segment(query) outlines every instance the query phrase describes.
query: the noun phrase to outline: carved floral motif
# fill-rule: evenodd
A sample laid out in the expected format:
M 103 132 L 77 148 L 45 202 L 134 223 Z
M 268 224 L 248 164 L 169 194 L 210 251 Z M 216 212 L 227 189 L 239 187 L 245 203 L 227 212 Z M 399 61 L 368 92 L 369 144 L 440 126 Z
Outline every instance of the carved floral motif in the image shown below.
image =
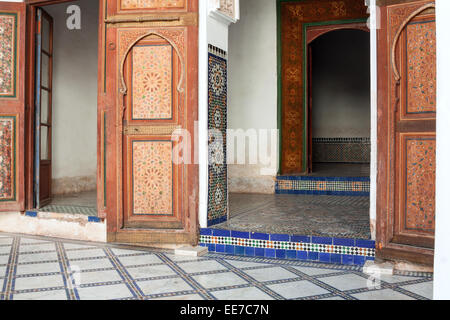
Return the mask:
M 410 113 L 436 112 L 436 26 L 434 21 L 430 22 L 409 24 L 406 29 L 407 33 L 407 102 L 407 112 Z
M 15 124 L 14 118 L 10 117 L 2 117 L 0 120 L 0 200 L 8 200 L 14 198 L 14 136 Z
M 132 95 L 133 99 L 132 108 L 132 113 L 133 119 L 168 119 L 172 118 L 172 97 L 173 93 L 172 86 L 172 59 L 172 47 L 169 45 L 147 45 L 134 47 L 132 52 L 133 62 L 133 76 Z
M 172 207 L 173 203 L 172 176 L 172 141 L 134 141 L 132 149 L 133 155 L 133 214 L 143 214 L 170 215 L 173 211 Z
M 435 183 L 436 173 L 435 169 L 436 157 L 436 141 L 431 139 L 408 139 L 406 143 L 406 149 L 407 159 L 406 168 L 407 172 L 405 193 L 406 195 L 406 206 L 405 211 L 406 223 L 406 227 L 412 229 L 434 230 L 435 222 Z
M 15 29 L 16 18 L 14 15 L 4 14 L 0 13 L 0 83 L 0 97 L 7 97 L 15 95 Z

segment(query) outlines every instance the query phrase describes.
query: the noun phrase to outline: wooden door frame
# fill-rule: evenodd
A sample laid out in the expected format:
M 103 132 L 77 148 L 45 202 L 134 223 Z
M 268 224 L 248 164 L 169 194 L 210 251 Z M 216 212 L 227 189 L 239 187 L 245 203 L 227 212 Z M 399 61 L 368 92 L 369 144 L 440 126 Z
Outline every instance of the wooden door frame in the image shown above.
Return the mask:
M 35 43 L 36 25 L 35 19 L 37 8 L 42 6 L 66 3 L 74 2 L 76 0 L 25 0 L 26 6 L 26 63 L 26 82 L 25 98 L 26 112 L 25 137 L 25 210 L 34 209 L 34 153 L 35 149 L 34 142 L 35 136 L 34 123 L 35 105 L 34 107 L 35 91 L 35 74 L 36 70 L 35 65 L 35 55 L 36 47 Z M 105 0 L 98 0 L 99 4 L 99 40 L 98 38 L 99 61 L 98 66 L 99 72 L 103 72 L 103 66 L 100 62 L 100 57 L 104 57 L 101 49 L 104 45 L 104 39 L 102 35 L 103 22 L 101 18 L 103 14 L 103 7 L 102 5 Z M 103 126 L 103 120 L 98 115 L 97 124 L 97 141 L 98 151 L 102 146 L 103 139 L 101 133 Z M 98 181 L 103 181 L 102 173 L 103 165 L 101 158 L 97 154 L 97 188 L 99 185 Z M 98 101 L 97 112 L 100 108 L 103 98 L 100 94 L 100 88 L 98 88 Z M 102 190 L 98 190 L 97 195 L 97 203 L 101 203 L 99 199 L 103 199 L 103 194 Z M 106 218 L 105 210 L 100 209 L 98 213 L 99 218 Z
M 326 24 L 320 23 L 316 25 L 314 24 L 307 24 L 305 34 L 305 46 L 306 44 L 305 61 L 306 66 L 305 70 L 307 74 L 305 78 L 305 99 L 307 108 L 306 109 L 306 123 L 307 127 L 306 129 L 307 153 L 306 173 L 308 174 L 312 172 L 312 155 L 313 151 L 312 146 L 312 88 L 311 84 L 313 80 L 312 79 L 312 62 L 311 45 L 314 40 L 328 33 L 339 30 L 358 30 L 368 32 L 370 32 L 366 22 L 354 22 L 350 23 L 334 23 Z

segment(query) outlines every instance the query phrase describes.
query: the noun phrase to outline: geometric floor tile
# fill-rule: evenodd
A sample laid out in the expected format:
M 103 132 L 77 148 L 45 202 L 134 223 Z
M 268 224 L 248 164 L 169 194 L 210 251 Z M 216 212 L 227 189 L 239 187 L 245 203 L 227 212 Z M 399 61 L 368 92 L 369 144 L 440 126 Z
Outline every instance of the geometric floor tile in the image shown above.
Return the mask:
M 7 254 L 9 254 L 11 249 L 10 246 L 0 246 L 0 255 Z
M 167 297 L 151 298 L 148 300 L 187 300 L 185 301 L 192 300 L 204 300 L 200 295 L 196 294 L 191 294 L 187 295 L 178 295 L 171 297 Z
M 273 298 L 259 289 L 255 287 L 249 287 L 245 288 L 241 288 L 219 291 L 213 291 L 212 293 L 217 299 L 222 300 L 237 300 L 235 299 L 244 300 L 273 300 Z
M 155 266 L 151 266 L 131 267 L 127 268 L 128 273 L 130 274 L 133 279 L 138 280 L 136 279 L 148 278 L 170 276 L 176 275 L 176 274 L 171 268 L 166 265 L 157 265 Z
M 113 268 L 113 264 L 111 263 L 109 259 L 105 258 L 101 259 L 97 259 L 81 260 L 72 260 L 69 262 L 70 266 L 74 271 L 78 268 L 82 271 L 96 269 L 100 269 Z
M 322 275 L 326 274 L 335 273 L 336 271 L 337 270 L 327 269 L 322 269 L 318 268 L 306 267 L 293 266 L 293 268 L 294 268 L 301 272 L 311 276 Z
M 194 261 L 198 261 L 203 259 L 200 257 L 189 256 L 170 254 L 166 254 L 167 257 L 171 260 L 175 262 L 179 262 Z
M 176 278 L 164 279 L 141 281 L 136 281 L 136 283 L 141 289 L 145 295 L 151 295 L 168 293 L 172 293 L 176 292 L 193 290 L 193 288 L 186 283 L 182 278 L 178 277 Z
M 26 264 L 18 264 L 16 273 L 17 275 L 38 274 L 48 273 L 61 272 L 61 269 L 59 263 L 55 262 L 50 262 L 48 263 Z
M 60 273 L 56 275 L 47 276 L 27 277 L 21 277 L 15 279 L 15 283 L 14 290 L 17 291 L 22 290 L 37 289 L 57 287 L 64 286 L 63 277 Z
M 67 250 L 76 249 L 80 249 L 95 248 L 95 246 L 82 244 L 76 243 L 64 243 L 64 248 Z
M 140 253 L 144 254 L 147 252 L 143 251 L 131 250 L 126 249 L 122 249 L 112 248 L 111 250 L 116 256 L 129 255 Z
M 428 299 L 433 299 L 433 284 L 432 282 L 428 282 L 426 283 L 422 283 L 409 285 L 401 286 L 401 288 L 408 290 Z
M 7 264 L 9 260 L 9 255 L 0 255 L 0 265 Z
M 1 278 L 5 277 L 6 273 L 6 266 L 0 266 L 0 278 Z
M 414 299 L 408 296 L 390 289 L 383 289 L 385 290 L 370 291 L 362 293 L 354 294 L 351 295 L 359 300 L 414 300 Z
M 329 293 L 330 292 L 308 281 L 301 281 L 291 282 L 278 284 L 268 285 L 269 288 L 282 296 L 287 299 L 292 299 Z
M 55 290 L 40 292 L 29 292 L 14 294 L 13 296 L 13 300 L 65 300 L 67 299 L 66 290 L 64 289 L 62 290 Z
M 215 261 L 201 261 L 197 262 L 189 262 L 179 263 L 179 265 L 185 272 L 189 273 L 206 272 L 210 271 L 227 270 L 225 269 L 227 268 Z
M 10 245 L 12 243 L 13 239 L 14 238 L 8 237 L 0 237 L 0 245 Z
M 25 238 L 19 235 L 4 236 L 0 232 L 0 238 L 5 244 L 0 245 L 4 254 L 0 254 L 0 293 L 5 288 L 6 292 L 0 295 L 0 299 L 31 300 L 54 300 L 77 299 L 87 300 L 126 299 L 142 300 L 151 299 L 199 300 L 206 299 L 239 300 L 298 299 L 403 299 L 429 299 L 432 295 L 432 275 L 424 273 L 407 273 L 393 276 L 381 275 L 381 281 L 372 283 L 362 272 L 362 267 L 326 264 L 289 260 L 276 260 L 264 258 L 233 256 L 214 253 L 208 253 L 200 257 L 194 257 L 174 255 L 173 251 L 135 250 L 128 246 L 65 241 L 41 237 Z M 66 288 L 64 284 L 75 283 L 75 288 Z
M 25 245 L 21 245 L 20 249 L 20 253 L 40 252 L 43 251 L 54 251 L 56 250 L 55 245 L 54 243 L 46 243 L 42 244 L 35 244 Z
M 105 252 L 101 249 L 94 248 L 94 249 L 81 250 L 71 251 L 66 251 L 66 256 L 67 254 L 68 259 L 76 259 L 94 257 L 106 257 L 106 256 Z
M 204 287 L 208 289 L 216 288 L 220 287 L 227 286 L 243 285 L 249 283 L 237 275 L 236 275 L 231 272 L 225 272 L 227 273 L 210 274 L 193 276 L 194 279 Z
M 379 279 L 388 283 L 395 283 L 409 281 L 416 280 L 420 278 L 411 277 L 396 275 L 386 275 L 382 274 L 380 275 L 374 275 L 375 278 L 379 278 Z
M 367 279 L 357 275 L 353 274 L 342 275 L 322 278 L 319 280 L 339 290 L 344 291 L 358 289 L 363 288 L 367 288 L 371 282 Z
M 38 239 L 33 238 L 29 238 L 23 237 L 21 239 L 21 245 L 26 244 L 37 244 L 48 243 L 52 243 L 51 241 Z
M 335 300 L 340 301 L 345 300 L 345 299 L 339 296 L 335 296 L 337 297 L 324 298 L 320 299 L 317 300 L 326 300 L 324 301 L 330 300 L 328 301 Z
M 125 266 L 131 266 L 144 265 L 151 264 L 162 263 L 161 259 L 159 259 L 156 255 L 152 254 L 142 254 L 144 255 L 130 256 L 120 256 L 116 258 Z
M 79 282 L 82 285 L 86 284 L 99 283 L 117 281 L 121 281 L 122 279 L 119 273 L 115 270 L 110 270 L 106 271 L 83 272 L 82 271 L 79 275 Z
M 226 262 L 237 268 L 249 268 L 254 267 L 269 266 L 269 264 L 262 265 L 261 263 L 248 262 L 244 261 L 234 260 L 228 260 L 227 258 Z
M 174 262 L 192 262 L 205 260 L 201 257 L 193 257 L 189 256 L 177 255 L 169 253 L 167 253 L 166 256 L 168 258 Z
M 125 284 L 117 284 L 113 285 L 99 286 L 89 287 L 85 287 L 77 288 L 78 293 L 81 300 L 106 300 L 128 298 L 133 297 L 132 293 Z
M 19 255 L 18 263 L 23 263 L 40 262 L 49 261 L 47 262 L 53 261 L 57 262 L 58 260 L 58 256 L 56 251 L 52 252 L 40 253 L 23 253 Z
M 295 274 L 290 272 L 280 267 L 272 267 L 274 268 L 269 268 L 249 270 L 245 270 L 244 272 L 258 281 L 262 282 L 267 281 L 283 280 L 286 279 L 298 278 L 299 277 Z

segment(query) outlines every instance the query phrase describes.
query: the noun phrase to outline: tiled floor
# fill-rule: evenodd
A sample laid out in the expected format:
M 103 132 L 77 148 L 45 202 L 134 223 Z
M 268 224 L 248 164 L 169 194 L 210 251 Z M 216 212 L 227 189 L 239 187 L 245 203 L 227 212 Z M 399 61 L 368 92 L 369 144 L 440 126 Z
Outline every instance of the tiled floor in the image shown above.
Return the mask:
M 370 201 L 369 197 L 337 196 L 297 195 L 275 194 L 270 195 L 252 194 L 239 194 L 233 193 L 229 195 L 230 220 L 213 227 L 220 229 L 269 233 L 306 235 L 334 237 L 369 239 L 370 235 L 369 211 Z
M 131 299 L 223 300 L 310 299 L 352 300 L 359 299 L 432 299 L 432 275 L 423 273 L 398 273 L 394 276 L 385 276 L 372 278 L 362 273 L 360 267 L 318 264 L 286 260 L 285 261 L 209 254 L 200 258 L 177 256 L 167 252 L 154 250 L 152 251 L 107 245 L 66 241 L 47 238 L 0 234 L 0 300 L 11 299 L 15 300 L 28 299 L 51 300 L 72 299 L 76 300 Z
M 46 206 L 38 210 L 46 213 L 47 212 L 61 213 L 78 214 L 82 214 L 90 216 L 97 216 L 97 194 L 95 190 L 94 191 L 90 191 L 78 193 L 60 195 L 56 195 L 52 197 L 51 202 Z

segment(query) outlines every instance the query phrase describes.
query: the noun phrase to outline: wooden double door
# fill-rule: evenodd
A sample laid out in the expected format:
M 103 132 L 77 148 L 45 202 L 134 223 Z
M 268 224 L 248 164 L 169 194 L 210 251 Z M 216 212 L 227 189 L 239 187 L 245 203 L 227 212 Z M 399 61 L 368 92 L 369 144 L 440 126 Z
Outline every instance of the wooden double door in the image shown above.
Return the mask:
M 198 237 L 198 167 L 194 162 L 194 124 L 197 119 L 198 99 L 198 0 L 99 0 L 98 101 L 98 141 L 97 179 L 99 216 L 107 220 L 107 241 L 147 245 L 170 243 L 196 244 Z M 1 161 L 0 188 L 0 211 L 32 209 L 35 205 L 35 177 L 43 175 L 45 161 L 51 162 L 51 151 L 43 158 L 38 155 L 40 163 L 36 163 L 37 141 L 42 142 L 42 131 L 51 127 L 51 122 L 43 121 L 36 101 L 42 98 L 42 80 L 36 77 L 40 70 L 35 56 L 42 59 L 42 55 L 51 56 L 52 51 L 37 52 L 42 35 L 38 18 L 43 16 L 39 6 L 69 2 L 65 0 L 44 1 L 32 0 L 25 3 L 0 2 L 1 54 L 2 81 L 0 85 L 0 157 Z M 25 51 L 25 42 L 29 50 Z
M 379 102 L 378 113 L 378 179 L 377 202 L 377 256 L 382 258 L 411 261 L 429 265 L 433 263 L 435 220 L 436 139 L 436 29 L 434 1 L 385 1 L 386 5 L 381 8 L 381 28 L 378 32 L 378 95 Z

